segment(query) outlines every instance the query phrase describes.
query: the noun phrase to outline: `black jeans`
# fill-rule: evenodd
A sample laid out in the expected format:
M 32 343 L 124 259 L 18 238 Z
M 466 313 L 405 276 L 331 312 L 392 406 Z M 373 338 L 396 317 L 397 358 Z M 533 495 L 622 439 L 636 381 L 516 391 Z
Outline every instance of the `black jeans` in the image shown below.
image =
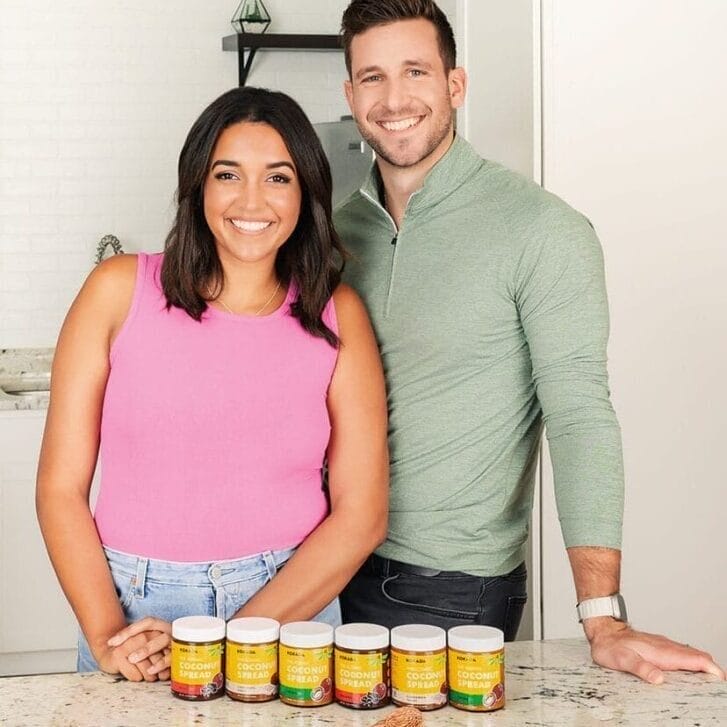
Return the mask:
M 436 625 L 446 629 L 457 625 L 478 624 L 497 627 L 503 631 L 506 641 L 512 641 L 516 636 L 527 597 L 525 563 L 521 564 L 508 574 L 502 576 L 480 577 L 456 571 L 440 571 L 412 565 L 371 555 L 340 595 L 343 623 L 366 622 L 379 624 L 391 628 L 398 625 L 415 623 Z

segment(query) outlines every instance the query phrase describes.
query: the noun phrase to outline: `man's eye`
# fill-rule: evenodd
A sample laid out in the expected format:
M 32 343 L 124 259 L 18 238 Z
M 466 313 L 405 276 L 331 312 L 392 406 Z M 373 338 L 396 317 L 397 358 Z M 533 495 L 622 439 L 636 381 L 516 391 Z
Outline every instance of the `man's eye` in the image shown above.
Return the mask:
M 366 76 L 362 81 L 363 83 L 374 82 L 380 80 L 381 77 L 377 75 Z
M 410 71 L 410 75 L 417 77 L 425 75 L 425 72 L 421 70 L 417 69 L 411 69 Z

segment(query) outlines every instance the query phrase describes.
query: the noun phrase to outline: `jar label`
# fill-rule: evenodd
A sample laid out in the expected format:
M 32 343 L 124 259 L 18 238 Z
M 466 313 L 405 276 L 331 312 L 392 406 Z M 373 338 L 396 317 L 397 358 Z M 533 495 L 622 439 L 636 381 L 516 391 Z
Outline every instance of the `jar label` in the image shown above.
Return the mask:
M 473 653 L 463 652 L 450 648 L 449 653 L 448 665 L 451 704 L 483 710 L 494 710 L 503 707 L 505 702 L 504 677 L 504 650 L 490 653 Z
M 243 696 L 274 696 L 278 689 L 278 676 L 277 672 L 278 656 L 278 644 L 274 643 L 246 645 L 228 642 L 226 652 L 226 690 L 231 693 Z
M 224 679 L 222 671 L 222 657 L 224 649 L 222 642 L 207 644 L 184 644 L 172 640 L 171 663 L 171 689 L 179 694 L 206 699 L 215 695 L 224 687 Z
M 317 648 L 303 648 L 293 647 L 280 644 L 280 696 L 285 699 L 314 704 L 329 704 L 333 698 L 333 646 Z
M 335 649 L 335 694 L 337 702 L 350 706 L 362 708 L 372 708 L 378 706 L 388 695 L 388 672 L 389 664 L 387 652 L 359 653 L 354 653 Z
M 438 706 L 446 703 L 447 695 L 446 668 L 446 656 L 444 652 L 432 654 L 402 653 L 392 648 L 391 655 L 391 671 L 392 697 L 396 702 L 417 706 Z

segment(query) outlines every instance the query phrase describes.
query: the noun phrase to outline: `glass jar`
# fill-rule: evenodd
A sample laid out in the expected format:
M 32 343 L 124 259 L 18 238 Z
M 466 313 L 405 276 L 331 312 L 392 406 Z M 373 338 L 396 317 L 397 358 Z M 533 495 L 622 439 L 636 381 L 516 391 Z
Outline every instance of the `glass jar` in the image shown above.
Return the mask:
M 294 622 L 283 625 L 280 630 L 279 663 L 280 698 L 284 703 L 296 706 L 309 707 L 322 706 L 333 702 L 333 627 L 328 624 L 310 621 L 312 622 Z
M 273 700 L 278 694 L 278 643 L 280 624 L 274 619 L 258 617 L 244 617 L 227 622 L 227 629 L 225 681 L 227 695 L 234 700 L 244 702 L 263 702 Z
M 459 709 L 482 712 L 493 711 L 505 706 L 505 697 L 504 634 L 497 628 L 475 625 L 452 627 L 448 632 L 448 653 L 449 703 Z
M 336 627 L 334 652 L 335 672 L 334 680 L 336 700 L 339 704 L 356 709 L 375 709 L 389 704 L 389 631 L 386 627 L 364 623 L 352 623 Z
M 176 619 L 172 624 L 171 670 L 171 693 L 178 698 L 195 701 L 205 701 L 224 696 L 223 656 L 226 625 L 223 619 L 205 616 L 193 616 Z

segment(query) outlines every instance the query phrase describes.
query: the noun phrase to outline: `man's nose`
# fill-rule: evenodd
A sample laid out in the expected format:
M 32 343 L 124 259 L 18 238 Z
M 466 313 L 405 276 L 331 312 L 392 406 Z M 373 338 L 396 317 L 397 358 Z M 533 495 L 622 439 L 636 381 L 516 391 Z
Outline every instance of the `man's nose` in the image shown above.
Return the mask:
M 387 84 L 385 102 L 388 108 L 392 113 L 396 113 L 407 106 L 410 96 L 407 88 L 405 84 L 397 79 L 391 79 Z

